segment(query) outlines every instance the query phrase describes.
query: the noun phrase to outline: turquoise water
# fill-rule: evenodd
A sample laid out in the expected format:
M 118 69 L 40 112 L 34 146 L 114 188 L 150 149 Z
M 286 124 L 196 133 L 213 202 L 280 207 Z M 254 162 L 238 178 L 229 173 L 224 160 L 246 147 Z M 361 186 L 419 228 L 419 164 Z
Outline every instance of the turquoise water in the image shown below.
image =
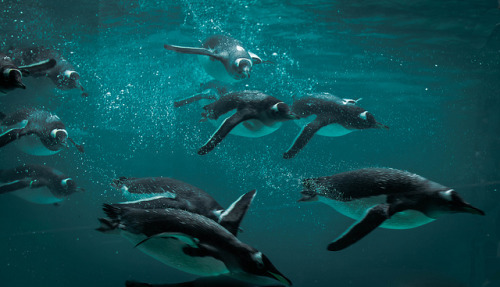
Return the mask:
M 42 107 L 57 114 L 64 121 L 71 136 L 86 146 L 84 155 L 71 148 L 49 158 L 25 155 L 10 145 L 0 149 L 0 168 L 11 168 L 23 163 L 49 164 L 74 178 L 87 192 L 73 195 L 58 207 L 31 204 L 9 195 L 1 195 L 0 272 L 1 286 L 123 286 L 125 279 L 168 284 L 196 278 L 164 265 L 133 248 L 124 238 L 96 232 L 102 204 L 125 200 L 109 183 L 118 176 L 170 176 L 203 188 L 225 207 L 249 189 L 259 191 L 243 223 L 240 239 L 264 252 L 279 270 L 299 286 L 500 286 L 500 215 L 498 190 L 500 179 L 500 36 L 494 25 L 500 22 L 500 12 L 497 1 L 215 1 L 211 4 L 204 1 L 10 1 L 0 0 L 1 52 L 13 47 L 40 45 L 56 48 L 75 66 L 90 97 L 82 98 L 78 90 L 60 91 L 47 79 L 25 79 L 28 89 L 14 91 L 0 97 L 1 112 L 8 113 L 25 106 Z M 286 160 L 281 157 L 301 129 L 288 121 L 276 132 L 261 138 L 227 137 L 214 151 L 202 157 L 195 153 L 216 129 L 211 123 L 200 123 L 200 109 L 196 105 L 175 109 L 172 102 L 194 94 L 201 84 L 211 80 L 194 57 L 164 50 L 163 43 L 193 46 L 212 34 L 227 34 L 241 40 L 252 52 L 275 63 L 254 66 L 251 78 L 235 85 L 235 89 L 259 89 L 288 103 L 310 92 L 328 92 L 343 98 L 363 98 L 360 104 L 391 130 L 365 130 L 334 138 L 316 136 L 294 159 Z M 425 226 L 407 230 L 378 229 L 350 248 L 337 252 L 328 252 L 325 247 L 353 222 L 325 205 L 295 202 L 300 198 L 300 178 L 322 176 L 365 167 L 390 167 L 407 170 L 456 189 L 469 202 L 487 212 L 485 217 L 458 214 L 445 216 Z

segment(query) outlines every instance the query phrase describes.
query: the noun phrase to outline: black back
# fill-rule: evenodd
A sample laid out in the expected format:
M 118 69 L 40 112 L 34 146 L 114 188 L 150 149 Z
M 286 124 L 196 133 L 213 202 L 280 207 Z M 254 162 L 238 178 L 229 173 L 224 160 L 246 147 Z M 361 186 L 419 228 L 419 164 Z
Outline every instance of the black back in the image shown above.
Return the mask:
M 55 138 L 50 135 L 51 131 L 55 129 L 65 129 L 65 125 L 57 116 L 50 113 L 50 112 L 33 108 L 24 108 L 16 111 L 10 114 L 5 116 L 1 123 L 4 126 L 11 126 L 19 123 L 24 120 L 28 120 L 27 125 L 19 132 L 19 136 L 32 135 L 37 135 L 47 149 L 55 151 L 59 150 L 65 146 L 66 138 Z
M 179 180 L 166 177 L 129 178 L 122 177 L 117 179 L 113 180 L 113 186 L 119 189 L 123 186 L 127 186 L 128 192 L 136 194 L 149 194 L 153 195 L 169 192 L 176 196 L 172 198 L 165 198 L 120 204 L 117 205 L 135 208 L 151 209 L 168 208 L 173 208 L 185 210 L 203 215 L 217 221 L 218 217 L 212 212 L 215 210 L 222 210 L 223 208 L 207 193 L 201 189 Z
M 323 177 L 305 179 L 303 182 L 304 188 L 303 195 L 313 194 L 315 193 L 339 201 L 345 201 L 372 196 L 385 195 L 432 193 L 451 189 L 446 187 L 415 174 L 395 169 L 375 168 L 366 168 Z
M 208 114 L 208 118 L 213 119 L 217 119 L 222 115 L 234 109 L 240 110 L 245 109 L 251 109 L 257 111 L 264 111 L 270 108 L 277 103 L 282 102 L 282 101 L 276 98 L 266 94 L 260 91 L 252 90 L 244 90 L 246 91 L 232 92 L 226 94 L 221 97 L 216 101 L 204 107 Z
M 292 104 L 292 111 L 298 116 L 302 118 L 308 117 L 312 115 L 317 115 L 322 121 L 324 125 L 332 123 L 337 123 L 347 128 L 354 129 L 360 129 L 373 128 L 378 127 L 374 117 L 370 113 L 366 113 L 366 120 L 359 115 L 367 111 L 366 110 L 354 104 L 345 104 L 343 100 L 333 95 L 326 93 L 319 93 L 299 99 Z
M 0 182 L 8 183 L 18 180 L 27 180 L 35 182 L 35 187 L 37 188 L 45 186 L 57 197 L 64 197 L 80 190 L 73 180 L 68 180 L 65 187 L 62 184 L 62 180 L 70 178 L 58 170 L 47 166 L 32 164 L 25 164 L 12 169 L 0 170 Z
M 48 70 L 32 73 L 31 76 L 36 77 L 49 77 L 57 87 L 64 90 L 77 88 L 78 89 L 84 90 L 79 81 L 80 75 L 77 73 L 68 78 L 64 73 L 67 71 L 76 71 L 74 66 L 63 57 L 57 50 L 51 49 L 41 46 L 34 46 L 36 47 L 18 48 L 11 50 L 11 55 L 16 65 L 29 65 L 48 59 L 55 59 L 57 63 L 54 67 Z

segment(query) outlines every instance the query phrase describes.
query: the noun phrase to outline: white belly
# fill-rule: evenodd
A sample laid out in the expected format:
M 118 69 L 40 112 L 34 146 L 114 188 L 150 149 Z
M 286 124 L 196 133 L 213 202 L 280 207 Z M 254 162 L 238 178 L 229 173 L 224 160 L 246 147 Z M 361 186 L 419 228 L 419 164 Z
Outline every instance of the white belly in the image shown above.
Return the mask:
M 239 136 L 255 138 L 265 136 L 270 134 L 274 132 L 280 128 L 283 122 L 277 122 L 265 123 L 259 120 L 255 119 L 250 119 L 239 124 L 231 130 L 230 134 Z M 222 116 L 217 120 L 207 120 L 211 123 L 218 128 L 223 123 L 225 119 L 235 114 L 236 110 L 234 110 L 227 113 Z M 208 100 L 200 100 L 199 103 L 202 107 L 212 102 Z
M 43 144 L 38 136 L 34 135 L 27 135 L 29 136 L 24 136 L 15 141 L 16 145 L 17 148 L 28 154 L 39 156 L 46 156 L 53 155 L 59 152 L 61 150 L 54 151 L 47 149 Z
M 203 276 L 213 276 L 230 273 L 229 271 L 223 262 L 208 256 L 204 257 L 195 257 L 187 256 L 181 249 L 186 246 L 186 243 L 174 238 L 151 238 L 137 247 L 138 249 L 159 261 L 167 265 L 188 273 Z M 139 235 L 124 231 L 121 231 L 121 235 L 125 237 L 135 245 L 147 238 L 143 235 Z
M 316 134 L 323 136 L 334 137 L 342 136 L 357 130 L 352 129 L 348 129 L 339 124 L 334 123 L 323 127 L 316 132 Z M 294 121 L 295 123 L 301 127 L 305 126 L 315 119 L 316 117 L 317 116 L 313 115 L 306 118 L 302 118 Z
M 63 201 L 63 198 L 59 198 L 54 196 L 50 191 L 49 189 L 45 187 L 40 187 L 42 188 L 30 189 L 32 188 L 27 188 L 10 192 L 10 193 L 19 197 L 27 201 L 38 204 L 52 204 L 57 203 Z
M 238 82 L 238 80 L 234 78 L 229 74 L 228 73 L 225 67 L 220 61 L 216 60 L 215 61 L 211 60 L 209 56 L 199 55 L 198 57 L 199 61 L 204 68 L 207 73 L 216 79 L 223 82 L 229 83 L 233 83 Z
M 320 202 L 324 203 L 330 206 L 340 213 L 355 220 L 359 220 L 363 218 L 368 210 L 369 209 L 374 206 L 386 202 L 386 195 L 377 196 L 366 198 L 362 200 L 356 200 L 345 202 L 333 200 L 322 196 L 318 197 Z M 391 229 L 408 229 L 417 227 L 428 223 L 434 220 L 434 219 L 428 217 L 424 214 L 415 210 L 406 210 L 406 211 L 395 213 L 390 219 L 386 221 L 379 227 Z

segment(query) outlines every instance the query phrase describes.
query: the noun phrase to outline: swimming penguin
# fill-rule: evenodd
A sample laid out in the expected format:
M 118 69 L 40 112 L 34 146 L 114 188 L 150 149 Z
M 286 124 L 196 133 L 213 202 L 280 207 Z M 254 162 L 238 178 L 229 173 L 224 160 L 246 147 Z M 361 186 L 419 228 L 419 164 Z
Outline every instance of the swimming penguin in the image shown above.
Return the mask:
M 75 70 L 74 66 L 63 57 L 58 51 L 44 47 L 30 47 L 28 48 L 19 48 L 11 49 L 11 56 L 16 64 L 23 65 L 29 64 L 40 61 L 42 59 L 51 58 L 56 59 L 57 63 L 54 67 L 48 70 L 36 72 L 31 75 L 34 77 L 49 77 L 56 87 L 62 90 L 78 89 L 82 91 L 82 96 L 84 97 L 88 96 L 80 82 L 80 74 Z
M 46 71 L 52 68 L 56 65 L 56 61 L 53 59 L 48 59 L 46 58 L 36 62 L 34 62 L 29 65 L 19 66 L 15 65 L 11 58 L 5 54 L 0 52 L 0 92 L 5 94 L 9 91 L 17 88 L 26 89 L 26 87 L 22 81 L 22 77 Z
M 58 152 L 64 147 L 68 147 L 67 139 L 81 152 L 83 152 L 83 146 L 77 144 L 69 137 L 64 125 L 58 116 L 52 114 L 46 111 L 33 108 L 25 108 L 17 111 L 9 115 L 0 114 L 0 148 L 14 141 L 17 143 L 17 147 L 28 154 L 41 156 L 52 155 Z
M 241 42 L 231 37 L 220 35 L 215 35 L 206 39 L 202 44 L 202 48 L 190 47 L 184 47 L 165 44 L 163 48 L 181 53 L 200 55 L 199 59 L 206 72 L 216 79 L 225 82 L 232 83 L 250 77 L 250 73 L 254 64 L 266 63 L 260 57 L 249 51 L 244 48 Z
M 484 215 L 483 211 L 467 203 L 452 189 L 435 182 L 426 179 L 418 175 L 396 169 L 374 168 L 368 168 L 341 173 L 330 176 L 305 179 L 303 183 L 304 189 L 302 193 L 303 197 L 298 201 L 320 201 L 332 207 L 339 212 L 358 221 L 346 232 L 328 246 L 328 250 L 333 251 L 341 250 L 355 243 L 379 226 L 391 229 L 407 229 L 420 226 L 437 219 L 440 215 L 460 212 Z
M 30 202 L 40 204 L 56 204 L 64 200 L 68 196 L 74 193 L 83 191 L 83 188 L 78 187 L 73 179 L 65 175 L 61 172 L 47 166 L 30 164 L 26 164 L 12 169 L 6 169 L 0 170 L 0 194 L 4 194 L 8 193 L 13 194 Z
M 128 287 L 258 287 L 256 285 L 241 281 L 232 279 L 232 278 L 225 276 L 217 276 L 213 277 L 202 277 L 192 281 L 187 282 L 164 284 L 153 284 L 134 281 L 126 281 L 125 286 Z M 282 286 L 284 285 L 272 285 L 275 287 Z
M 150 209 L 156 209 L 173 208 L 185 210 L 205 216 L 217 222 L 228 230 L 234 235 L 238 234 L 240 224 L 250 205 L 257 191 L 253 190 L 241 196 L 225 210 L 219 203 L 203 190 L 187 183 L 171 178 L 163 177 L 131 178 L 121 177 L 113 181 L 113 186 L 118 189 L 127 194 L 138 195 L 142 195 L 143 199 L 115 204 L 115 206 L 121 206 L 133 208 Z
M 355 104 L 360 100 L 341 99 L 328 93 L 318 93 L 295 101 L 292 106 L 292 111 L 302 119 L 295 122 L 299 125 L 304 126 L 302 130 L 295 140 L 290 148 L 284 153 L 283 158 L 288 159 L 293 158 L 308 142 L 316 133 L 320 135 L 334 137 L 344 135 L 357 130 L 373 128 L 382 129 L 388 129 L 388 127 L 376 121 L 373 115 Z
M 279 282 L 286 285 L 291 285 L 291 281 L 278 271 L 263 253 L 244 243 L 216 222 L 201 215 L 184 210 L 168 208 L 162 209 L 137 209 L 111 204 L 104 204 L 104 210 L 109 219 L 100 218 L 101 223 L 108 221 L 97 230 L 107 233 L 118 233 L 129 240 L 140 250 L 163 263 L 189 273 L 204 276 L 226 275 L 241 280 L 258 284 L 275 284 Z
M 205 145 L 199 149 L 198 154 L 202 155 L 206 154 L 212 150 L 231 132 L 238 126 L 238 135 L 250 137 L 260 137 L 271 133 L 275 131 L 281 126 L 281 122 L 284 121 L 298 118 L 290 110 L 289 106 L 282 101 L 259 91 L 245 90 L 247 91 L 231 92 L 221 97 L 216 101 L 203 107 L 205 111 L 202 115 L 203 119 L 218 120 L 220 116 L 234 110 L 236 111 L 221 122 L 220 126 Z

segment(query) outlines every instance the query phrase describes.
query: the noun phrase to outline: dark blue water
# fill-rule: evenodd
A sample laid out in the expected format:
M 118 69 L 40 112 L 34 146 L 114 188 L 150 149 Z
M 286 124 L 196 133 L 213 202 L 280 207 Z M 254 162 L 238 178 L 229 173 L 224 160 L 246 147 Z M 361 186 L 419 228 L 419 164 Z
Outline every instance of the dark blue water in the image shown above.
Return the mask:
M 164 265 L 139 251 L 122 237 L 97 233 L 97 217 L 102 217 L 101 203 L 124 201 L 123 196 L 109 185 L 116 176 L 166 176 L 178 178 L 204 189 L 225 207 L 249 189 L 259 191 L 242 225 L 241 240 L 266 253 L 277 268 L 299 286 L 500 286 L 500 211 L 499 207 L 500 155 L 500 35 L 493 30 L 500 19 L 497 1 L 235 1 L 61 1 L 47 0 L 35 2 L 0 0 L 0 50 L 39 44 L 59 50 L 77 69 L 90 97 L 82 98 L 79 91 L 59 91 L 46 79 L 25 79 L 29 89 L 14 91 L 0 98 L 0 111 L 7 113 L 26 106 L 42 107 L 55 113 L 65 122 L 70 134 L 87 148 L 83 155 L 71 148 L 49 158 L 26 155 L 9 145 L 0 149 L 0 168 L 10 168 L 23 163 L 48 164 L 72 176 L 87 192 L 73 195 L 60 207 L 31 204 L 8 194 L 0 197 L 0 286 L 122 286 L 127 279 L 161 283 L 179 282 L 196 278 Z M 251 78 L 238 84 L 235 89 L 258 89 L 292 104 L 292 99 L 313 92 L 328 92 L 344 98 L 363 98 L 360 104 L 391 130 L 366 130 L 335 138 L 316 136 L 296 158 L 284 161 L 282 155 L 300 130 L 289 121 L 273 134 L 258 139 L 229 136 L 213 152 L 201 157 L 195 152 L 216 129 L 209 123 L 200 123 L 200 108 L 175 109 L 172 101 L 192 95 L 201 84 L 211 79 L 198 64 L 197 58 L 163 50 L 164 43 L 193 46 L 212 34 L 227 34 L 241 40 L 250 50 L 276 64 L 254 66 Z M 379 229 L 348 249 L 338 252 L 327 252 L 325 246 L 353 222 L 322 203 L 296 203 L 300 196 L 300 179 L 332 174 L 364 167 L 391 167 L 410 171 L 456 189 L 467 200 L 487 212 L 485 217 L 458 214 L 445 216 L 423 227 L 405 230 Z

